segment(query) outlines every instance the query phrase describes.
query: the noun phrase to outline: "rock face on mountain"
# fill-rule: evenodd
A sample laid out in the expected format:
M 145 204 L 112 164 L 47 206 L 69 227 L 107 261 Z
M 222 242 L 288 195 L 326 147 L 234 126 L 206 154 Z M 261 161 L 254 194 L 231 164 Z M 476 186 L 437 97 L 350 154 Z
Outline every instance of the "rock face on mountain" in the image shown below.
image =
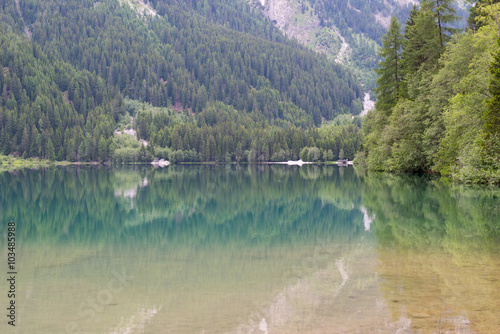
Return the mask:
M 376 53 L 379 44 L 373 39 L 361 34 L 357 35 L 353 33 L 352 29 L 346 29 L 343 33 L 333 21 L 323 14 L 318 6 L 311 1 L 303 0 L 296 1 L 290 0 L 248 0 L 255 6 L 283 32 L 288 36 L 296 39 L 301 43 L 337 62 L 348 66 L 354 71 L 362 83 L 369 89 L 375 85 L 375 77 L 372 69 L 378 60 Z M 382 30 L 381 24 L 385 27 L 384 23 L 390 21 L 390 17 L 378 12 L 372 15 L 371 21 Z M 356 15 L 361 11 L 354 7 L 347 1 L 345 11 L 353 11 Z
M 384 29 L 380 22 L 384 22 L 390 16 L 379 13 L 371 14 L 371 22 L 377 29 L 371 29 L 377 33 L 370 36 L 350 27 L 352 19 L 357 20 L 355 16 L 360 16 L 360 10 L 351 5 L 351 1 L 347 0 L 343 5 L 341 0 L 335 7 L 343 6 L 343 13 L 327 4 L 324 9 L 322 3 L 306 0 L 247 0 L 257 8 L 268 18 L 284 33 L 288 36 L 296 39 L 302 44 L 320 53 L 324 54 L 329 58 L 345 65 L 352 69 L 368 90 L 375 86 L 375 76 L 372 70 L 378 60 L 376 52 L 379 46 L 379 42 Z M 333 14 L 328 12 L 327 8 L 340 14 Z
M 373 70 L 379 60 L 377 52 L 392 16 L 395 15 L 403 26 L 409 13 L 413 6 L 418 4 L 419 0 L 265 0 L 247 0 L 251 4 L 257 8 L 268 18 L 284 33 L 288 36 L 297 39 L 300 43 L 328 56 L 328 57 L 346 65 L 357 75 L 363 85 L 368 89 L 374 89 L 376 81 L 376 76 Z M 466 7 L 463 1 L 459 0 L 456 6 L 458 17 L 466 17 Z M 457 28 L 463 27 L 466 21 L 457 22 Z
M 306 13 L 304 13 L 304 17 L 300 17 L 300 5 L 297 3 L 292 3 L 286 0 L 268 0 L 266 8 L 266 15 L 274 22 L 276 22 L 276 26 L 281 30 L 287 33 L 287 35 L 295 37 L 304 44 L 308 44 L 312 42 L 312 39 L 310 35 L 311 32 L 319 28 L 320 22 L 316 15 L 310 15 L 308 18 Z
M 296 39 L 301 43 L 312 48 L 321 53 L 324 53 L 332 57 L 336 57 L 342 49 L 344 39 L 336 27 L 329 28 L 321 26 L 321 21 L 307 1 L 298 2 L 289 0 L 251 0 L 249 1 L 261 9 L 262 13 L 267 17 L 282 31 L 288 36 Z M 348 44 L 344 40 L 345 45 L 343 53 L 346 53 Z
M 313 47 L 317 51 L 333 55 L 338 54 L 341 50 L 342 33 L 329 15 L 330 13 L 321 13 L 322 7 L 334 2 L 328 0 L 319 2 L 307 0 L 249 0 L 249 2 L 261 9 L 262 13 L 272 21 L 281 30 L 289 36 L 294 37 L 300 42 L 306 45 Z M 374 30 L 380 30 L 379 24 L 385 29 L 389 26 L 390 19 L 393 14 L 403 17 L 411 6 L 418 4 L 418 0 L 394 0 L 384 1 L 382 6 L 378 6 L 373 10 L 369 10 L 371 7 L 371 0 L 352 1 L 348 0 L 342 1 L 338 1 L 340 6 L 344 5 L 345 9 L 342 13 L 346 22 L 348 22 L 347 26 L 357 24 L 349 19 L 349 12 L 362 14 L 363 18 L 373 26 Z M 380 32 L 374 36 L 370 38 L 378 42 L 380 38 Z M 356 27 L 350 27 L 356 33 Z M 347 58 L 341 56 L 346 62 Z M 345 35 L 351 35 L 348 31 Z

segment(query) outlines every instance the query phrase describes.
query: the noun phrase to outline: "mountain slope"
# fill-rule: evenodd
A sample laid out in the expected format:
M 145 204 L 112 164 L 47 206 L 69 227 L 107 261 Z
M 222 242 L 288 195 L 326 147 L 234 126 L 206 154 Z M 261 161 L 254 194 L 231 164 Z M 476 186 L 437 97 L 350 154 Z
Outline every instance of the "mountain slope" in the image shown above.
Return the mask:
M 323 118 L 330 119 L 337 114 L 346 112 L 359 113 L 362 92 L 354 77 L 343 69 L 282 38 L 282 43 L 259 38 L 215 24 L 177 3 L 168 5 L 158 1 L 155 8 L 159 17 L 146 17 L 144 21 L 136 17 L 128 6 L 122 6 L 116 1 L 109 0 L 96 5 L 91 1 L 38 1 L 36 10 L 27 19 L 33 33 L 33 39 L 47 52 L 51 52 L 80 68 L 95 72 L 109 82 L 118 87 L 123 94 L 161 106 L 180 104 L 195 111 L 203 109 L 196 100 L 218 100 L 232 105 L 237 109 L 251 111 L 256 87 L 265 86 L 277 91 L 281 101 L 290 101 L 305 112 L 317 126 Z M 280 34 L 271 25 L 272 34 Z M 277 116 L 267 115 L 270 120 Z
M 102 79 L 85 70 L 79 71 L 72 66 L 45 55 L 38 45 L 30 43 L 24 38 L 0 27 L 0 85 L 2 89 L 0 103 L 0 149 L 5 155 L 13 152 L 26 157 L 36 156 L 62 160 L 63 159 L 76 160 L 79 154 L 80 144 L 84 143 L 89 159 L 97 160 L 98 144 L 101 139 L 107 147 L 111 142 L 115 122 L 124 111 L 121 96 L 114 88 L 106 85 Z M 70 88 L 76 85 L 80 87 L 77 93 Z
M 419 0 L 389 0 L 385 1 L 369 0 L 247 0 L 250 4 L 259 10 L 287 35 L 296 39 L 302 44 L 318 52 L 326 54 L 329 58 L 347 65 L 356 75 L 368 91 L 376 86 L 376 76 L 373 71 L 380 59 L 376 53 L 381 44 L 381 39 L 389 25 L 392 15 L 396 15 L 400 22 L 404 23 L 412 7 L 419 4 Z M 455 25 L 460 28 L 465 27 L 467 13 L 465 5 L 461 3 L 457 6 L 458 15 L 463 18 Z
M 253 152 L 266 161 L 283 150 L 282 158 L 289 157 L 297 158 L 304 147 L 316 147 L 319 136 L 313 131 L 315 127 L 342 114 L 358 114 L 361 110 L 362 89 L 354 75 L 343 67 L 287 38 L 268 20 L 244 1 L 214 0 L 198 1 L 153 1 L 145 4 L 135 0 L 80 1 L 44 0 L 18 0 L 0 0 L 0 28 L 5 39 L 15 44 L 6 48 L 11 53 L 0 57 L 0 62 L 4 72 L 0 84 L 3 91 L 0 106 L 0 114 L 10 116 L 0 118 L 1 153 L 72 160 L 109 160 L 119 145 L 113 138 L 113 130 L 126 124 L 128 111 L 139 120 L 133 123 L 141 138 L 160 143 L 163 148 L 192 151 L 198 130 L 202 141 L 209 141 L 211 134 L 214 142 L 208 155 L 204 154 L 205 147 L 197 146 L 196 154 L 218 162 L 228 154 L 234 161 L 239 143 L 241 152 Z M 359 124 L 340 133 L 351 133 L 353 138 L 324 142 L 322 149 L 332 151 L 331 157 L 338 156 L 341 148 L 352 157 L 359 146 Z M 247 137 L 237 137 L 237 128 L 221 136 L 223 129 L 216 123 L 228 115 L 237 119 L 237 125 L 248 129 Z M 50 72 L 48 77 L 30 82 L 24 74 L 31 63 L 38 73 Z M 284 138 L 262 135 L 275 130 L 281 133 L 290 126 L 294 128 L 286 134 L 286 144 L 275 145 Z M 52 103 L 39 113 L 32 114 L 38 107 L 33 103 L 46 95 Z M 123 103 L 123 97 L 142 102 L 142 110 L 136 110 Z M 183 134 L 182 143 L 173 137 L 179 124 L 188 128 Z M 139 115 L 152 107 L 165 107 L 159 114 Z M 37 149 L 31 150 L 31 143 L 38 141 L 37 133 L 43 133 Z M 62 123 L 58 121 L 62 110 L 69 110 Z M 51 123 L 48 128 L 44 113 Z

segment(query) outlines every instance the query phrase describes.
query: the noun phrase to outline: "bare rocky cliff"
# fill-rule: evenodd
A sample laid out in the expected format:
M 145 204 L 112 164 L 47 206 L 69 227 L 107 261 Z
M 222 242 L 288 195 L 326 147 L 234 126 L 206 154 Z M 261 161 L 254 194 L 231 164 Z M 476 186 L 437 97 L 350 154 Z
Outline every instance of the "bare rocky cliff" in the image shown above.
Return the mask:
M 248 0 L 253 4 L 260 8 L 263 14 L 267 17 L 283 32 L 288 36 L 292 38 L 296 38 L 300 43 L 309 47 L 321 53 L 325 53 L 335 59 L 344 60 L 348 50 L 348 45 L 335 27 L 331 29 L 327 27 L 322 27 L 319 19 L 310 5 L 308 1 L 280 0 Z M 342 49 L 342 53 L 339 58 L 337 56 Z

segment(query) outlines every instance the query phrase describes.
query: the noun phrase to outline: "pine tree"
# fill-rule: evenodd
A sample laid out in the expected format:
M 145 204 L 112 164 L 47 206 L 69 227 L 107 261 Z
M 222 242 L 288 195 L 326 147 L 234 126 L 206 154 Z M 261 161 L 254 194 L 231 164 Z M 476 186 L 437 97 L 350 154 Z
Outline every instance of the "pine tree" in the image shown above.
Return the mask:
M 432 8 L 435 14 L 435 17 L 439 31 L 440 46 L 443 48 L 445 43 L 450 39 L 450 35 L 456 32 L 458 30 L 445 25 L 452 23 L 457 19 L 455 10 L 453 7 L 453 0 L 432 0 L 431 8 Z
M 144 144 L 141 144 L 139 152 L 139 161 L 142 162 L 146 162 L 147 158 L 147 152 L 145 147 Z
M 29 155 L 30 143 L 29 132 L 27 127 L 25 127 L 23 133 L 21 144 L 21 147 L 23 154 Z
M 108 150 L 106 141 L 104 137 L 101 137 L 98 143 L 98 153 L 99 161 L 103 162 L 107 160 L 108 158 Z
M 403 39 L 403 48 L 401 65 L 401 71 L 404 78 L 405 74 L 405 65 L 404 58 L 405 54 L 404 47 L 412 37 L 411 27 L 415 26 L 415 19 L 419 12 L 418 6 L 414 5 L 409 15 L 405 24 L 404 34 Z M 408 98 L 407 80 L 402 80 L 400 86 L 400 98 Z
M 51 160 L 51 161 L 55 160 L 55 153 L 53 144 L 51 140 L 49 139 L 47 143 L 47 159 Z
M 414 25 L 407 25 L 405 29 L 405 39 L 403 44 L 402 61 L 402 66 L 405 78 L 406 79 L 416 73 L 422 68 L 426 70 L 434 68 L 442 51 L 439 38 L 439 30 L 435 22 L 434 14 L 429 10 L 424 7 L 417 14 L 410 23 Z
M 379 56 L 383 59 L 376 70 L 378 75 L 376 93 L 378 97 L 377 107 L 383 109 L 389 109 L 395 105 L 399 96 L 400 84 L 402 80 L 401 61 L 401 51 L 403 43 L 400 24 L 396 16 L 393 16 L 388 30 L 382 41 L 382 47 L 379 52 Z

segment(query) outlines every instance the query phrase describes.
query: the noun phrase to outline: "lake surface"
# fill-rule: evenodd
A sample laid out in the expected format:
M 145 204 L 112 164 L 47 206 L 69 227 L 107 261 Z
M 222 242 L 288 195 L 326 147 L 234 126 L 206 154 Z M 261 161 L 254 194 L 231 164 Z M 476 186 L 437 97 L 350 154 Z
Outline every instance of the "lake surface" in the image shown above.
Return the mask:
M 1 333 L 500 333 L 500 192 L 498 188 L 467 187 L 423 177 L 376 174 L 335 166 L 170 166 L 162 170 L 144 166 L 121 168 L 91 167 L 64 167 L 33 171 L 4 172 L 0 174 L 0 246 L 2 250 L 2 277 L 7 276 L 7 221 L 16 221 L 16 328 L 7 325 L 8 286 L 5 278 L 0 283 Z

